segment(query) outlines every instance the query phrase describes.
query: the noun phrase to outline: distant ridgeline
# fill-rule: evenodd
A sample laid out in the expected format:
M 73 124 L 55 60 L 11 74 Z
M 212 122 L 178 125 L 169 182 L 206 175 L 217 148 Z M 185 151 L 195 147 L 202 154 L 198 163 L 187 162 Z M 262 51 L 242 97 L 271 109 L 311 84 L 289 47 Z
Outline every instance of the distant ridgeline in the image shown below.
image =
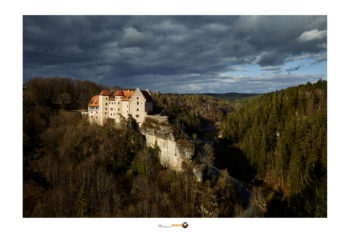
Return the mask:
M 240 149 L 246 156 L 250 164 L 256 172 L 256 178 L 261 180 L 275 190 L 281 190 L 283 196 L 288 197 L 290 208 L 294 208 L 299 211 L 303 209 L 303 216 L 326 216 L 327 202 L 327 81 L 319 81 L 314 84 L 309 83 L 264 95 L 257 100 L 241 108 L 236 112 L 228 114 L 226 122 L 222 125 L 224 139 L 231 142 L 235 147 Z M 305 202 L 292 202 L 301 199 Z
M 253 94 L 241 93 L 237 93 L 231 92 L 233 93 L 203 93 L 203 95 L 211 96 L 222 99 L 229 100 L 233 100 L 231 101 L 237 100 L 242 98 L 251 97 L 258 95 L 261 95 L 259 94 Z

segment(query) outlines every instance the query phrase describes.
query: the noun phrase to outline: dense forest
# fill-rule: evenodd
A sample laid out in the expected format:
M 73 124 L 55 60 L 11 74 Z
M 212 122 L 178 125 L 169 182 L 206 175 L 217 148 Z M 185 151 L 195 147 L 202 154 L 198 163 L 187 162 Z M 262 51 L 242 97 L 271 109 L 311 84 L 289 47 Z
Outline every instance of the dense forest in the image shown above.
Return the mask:
M 211 96 L 222 99 L 226 100 L 230 100 L 233 101 L 248 97 L 251 97 L 259 95 L 260 94 L 253 94 L 237 93 L 231 92 L 233 93 L 204 93 L 203 95 Z
M 73 88 L 65 88 L 77 84 L 71 79 L 32 79 L 24 87 L 23 113 L 24 124 L 23 129 L 23 161 L 24 165 L 23 182 L 23 216 L 28 217 L 165 217 L 243 216 L 243 207 L 241 199 L 236 193 L 226 170 L 219 176 L 213 176 L 202 183 L 195 181 L 192 172 L 192 163 L 185 164 L 184 172 L 178 173 L 164 168 L 160 165 L 158 157 L 159 149 L 152 149 L 145 146 L 143 136 L 128 122 L 123 129 L 117 129 L 110 123 L 100 126 L 90 124 L 78 114 L 68 111 L 74 109 L 73 105 L 56 104 L 54 99 L 61 94 L 57 87 L 65 83 L 61 91 L 75 97 L 83 93 Z M 91 91 L 91 96 L 100 92 L 98 85 L 86 82 L 84 88 Z M 83 98 L 74 98 L 76 106 L 83 108 L 85 103 Z
M 275 192 L 270 204 L 273 208 L 267 214 L 275 216 L 327 216 L 327 81 L 319 81 L 315 84 L 309 83 L 281 91 L 271 93 L 260 97 L 258 101 L 251 103 L 235 112 L 228 115 L 227 119 L 223 125 L 224 139 L 220 146 L 224 144 L 229 144 L 245 156 L 255 172 L 255 179 L 259 180 L 272 188 Z
M 169 120 L 175 128 L 178 138 L 184 138 L 201 136 L 206 129 L 210 129 L 217 126 L 214 124 L 219 124 L 224 121 L 225 118 L 228 113 L 233 111 L 238 108 L 239 104 L 236 104 L 230 101 L 224 101 L 214 97 L 197 94 L 191 95 L 167 94 L 153 93 L 152 96 L 155 107 L 155 113 L 163 113 L 169 116 Z
M 192 161 L 184 164 L 184 171 L 179 173 L 166 169 L 160 165 L 158 157 L 159 148 L 149 148 L 145 146 L 144 138 L 130 120 L 123 128 L 115 128 L 111 122 L 101 126 L 90 124 L 78 114 L 70 110 L 85 109 L 91 97 L 107 87 L 87 81 L 78 81 L 67 78 L 36 78 L 25 83 L 23 93 L 23 216 L 28 217 L 195 217 L 327 216 L 327 81 L 294 87 L 260 96 L 250 101 L 239 103 L 203 95 L 187 95 L 152 93 L 155 113 L 168 115 L 170 123 L 174 126 L 176 137 L 190 139 L 195 145 L 195 155 Z M 237 180 L 250 191 L 249 202 L 247 207 L 241 192 L 237 187 Z M 193 167 L 201 167 L 204 174 L 203 182 L 197 182 L 193 175 Z M 214 174 L 212 167 L 220 169 L 220 174 Z

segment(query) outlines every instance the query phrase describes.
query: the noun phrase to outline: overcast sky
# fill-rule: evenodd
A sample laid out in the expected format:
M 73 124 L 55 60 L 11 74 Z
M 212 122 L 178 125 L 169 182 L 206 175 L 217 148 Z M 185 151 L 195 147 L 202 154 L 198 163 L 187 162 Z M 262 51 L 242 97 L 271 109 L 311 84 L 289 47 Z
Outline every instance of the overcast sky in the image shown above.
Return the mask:
M 23 75 L 24 81 L 34 77 L 69 77 L 81 80 L 88 80 L 112 86 L 116 85 L 126 88 L 138 87 L 155 91 L 185 93 L 202 93 L 206 92 L 219 93 L 231 92 L 252 93 L 264 93 L 308 82 L 315 82 L 320 79 L 327 79 L 327 16 L 322 16 L 23 16 Z

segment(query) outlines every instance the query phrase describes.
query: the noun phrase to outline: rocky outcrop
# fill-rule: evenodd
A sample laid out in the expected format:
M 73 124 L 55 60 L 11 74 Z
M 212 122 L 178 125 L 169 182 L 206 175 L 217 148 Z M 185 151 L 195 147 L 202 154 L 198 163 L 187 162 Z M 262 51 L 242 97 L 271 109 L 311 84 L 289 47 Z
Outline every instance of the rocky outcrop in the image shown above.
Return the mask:
M 150 115 L 145 118 L 145 120 L 140 129 L 140 132 L 145 136 L 146 140 L 146 145 L 154 148 L 154 147 L 158 146 L 160 150 L 159 158 L 162 165 L 171 169 L 178 171 L 182 171 L 182 162 L 186 160 L 190 160 L 194 153 L 194 149 L 193 144 L 186 140 L 176 140 L 173 132 L 173 127 L 169 124 L 167 116 L 154 115 Z

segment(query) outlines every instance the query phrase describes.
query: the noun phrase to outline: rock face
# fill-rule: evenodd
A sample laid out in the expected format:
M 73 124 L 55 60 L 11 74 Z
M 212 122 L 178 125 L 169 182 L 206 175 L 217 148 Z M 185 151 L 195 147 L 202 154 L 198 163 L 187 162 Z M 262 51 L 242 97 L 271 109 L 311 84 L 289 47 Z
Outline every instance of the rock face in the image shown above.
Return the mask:
M 167 116 L 154 115 L 150 115 L 145 118 L 145 121 L 142 125 L 140 132 L 145 136 L 146 140 L 146 145 L 152 147 L 158 146 L 160 150 L 159 158 L 162 165 L 168 168 L 178 171 L 182 171 L 182 162 L 186 160 L 190 160 L 194 154 L 194 150 L 193 146 L 189 141 L 185 140 L 176 140 L 173 133 L 173 127 L 169 124 Z

